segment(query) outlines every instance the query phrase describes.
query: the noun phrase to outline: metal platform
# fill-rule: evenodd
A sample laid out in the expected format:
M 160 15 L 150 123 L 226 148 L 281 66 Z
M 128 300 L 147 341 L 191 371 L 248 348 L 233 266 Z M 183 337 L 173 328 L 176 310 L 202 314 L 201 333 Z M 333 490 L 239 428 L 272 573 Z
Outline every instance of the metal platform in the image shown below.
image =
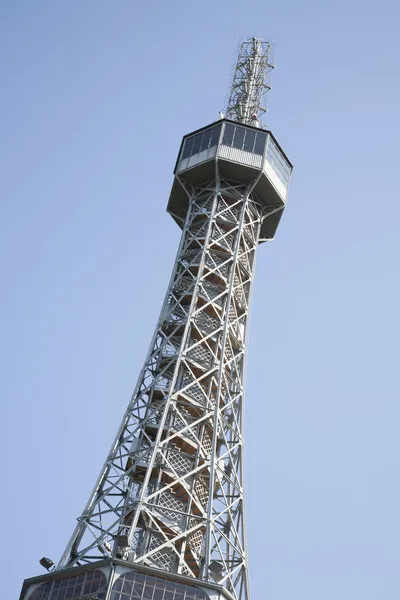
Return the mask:
M 194 187 L 208 182 L 224 180 L 244 184 L 264 208 L 260 237 L 260 241 L 273 239 L 286 203 L 292 165 L 270 131 L 247 125 L 243 125 L 227 119 L 222 119 L 187 135 L 183 139 L 174 172 L 175 176 L 167 209 L 179 225 L 182 225 L 186 216 L 190 194 Z

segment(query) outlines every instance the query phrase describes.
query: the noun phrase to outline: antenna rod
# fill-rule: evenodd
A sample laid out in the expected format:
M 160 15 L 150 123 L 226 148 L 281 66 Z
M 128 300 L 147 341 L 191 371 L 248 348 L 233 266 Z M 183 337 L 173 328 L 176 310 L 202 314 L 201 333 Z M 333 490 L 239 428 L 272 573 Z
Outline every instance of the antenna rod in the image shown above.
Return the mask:
M 272 59 L 272 48 L 270 43 L 254 37 L 240 44 L 239 53 L 231 87 L 226 113 L 227 118 L 244 124 L 260 126 L 259 123 L 260 117 L 267 111 L 266 107 L 262 105 L 263 96 L 271 87 L 269 80 L 269 73 L 274 67 Z

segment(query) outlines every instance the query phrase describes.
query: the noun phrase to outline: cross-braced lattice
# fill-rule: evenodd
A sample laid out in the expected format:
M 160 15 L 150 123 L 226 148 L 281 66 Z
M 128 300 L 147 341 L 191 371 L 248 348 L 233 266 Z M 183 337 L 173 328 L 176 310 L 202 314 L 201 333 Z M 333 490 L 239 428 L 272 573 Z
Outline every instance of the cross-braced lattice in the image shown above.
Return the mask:
M 248 599 L 246 559 L 244 544 L 243 466 L 243 441 L 242 426 L 244 359 L 250 288 L 263 212 L 257 201 L 244 185 L 215 181 L 192 190 L 186 219 L 172 276 L 152 343 L 136 388 L 92 496 L 80 518 L 74 534 L 58 567 L 87 563 L 108 555 L 206 580 L 213 576 L 238 600 Z
M 274 67 L 272 59 L 272 48 L 270 43 L 256 38 L 252 38 L 245 41 L 240 45 L 239 54 L 234 73 L 229 96 L 228 103 L 226 109 L 226 117 L 233 120 L 249 125 L 254 125 L 258 123 L 260 119 L 267 109 L 262 103 L 263 97 L 267 91 L 271 89 L 269 81 L 269 73 Z

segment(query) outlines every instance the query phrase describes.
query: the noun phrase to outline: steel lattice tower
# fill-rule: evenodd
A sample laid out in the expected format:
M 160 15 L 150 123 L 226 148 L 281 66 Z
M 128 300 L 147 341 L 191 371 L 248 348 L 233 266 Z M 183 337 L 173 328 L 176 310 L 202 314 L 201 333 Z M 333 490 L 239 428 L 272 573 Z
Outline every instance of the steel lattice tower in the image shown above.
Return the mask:
M 270 43 L 253 38 L 241 45 L 226 112 L 219 120 L 185 136 L 180 148 L 167 210 L 183 230 L 168 289 L 145 363 L 132 397 L 97 482 L 58 565 L 44 558 L 41 562 L 51 573 L 24 581 L 20 600 L 76 600 L 84 598 L 105 600 L 249 600 L 246 556 L 243 487 L 243 381 L 250 294 L 258 243 L 273 238 L 285 205 L 292 167 L 272 133 L 261 126 L 258 119 L 265 110 L 260 103 L 269 86 L 265 78 L 272 67 Z

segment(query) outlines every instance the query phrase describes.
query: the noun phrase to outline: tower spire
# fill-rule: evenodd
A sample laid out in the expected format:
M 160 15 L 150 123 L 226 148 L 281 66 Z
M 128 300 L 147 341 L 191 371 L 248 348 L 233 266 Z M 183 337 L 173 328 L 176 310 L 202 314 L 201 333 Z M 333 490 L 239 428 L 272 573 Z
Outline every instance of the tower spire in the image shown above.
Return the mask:
M 238 57 L 230 89 L 229 99 L 226 109 L 226 118 L 248 125 L 253 125 L 258 122 L 267 109 L 262 103 L 265 93 L 271 89 L 269 81 L 269 73 L 274 67 L 272 56 L 272 48 L 270 42 L 260 40 L 254 37 L 245 41 L 240 45 Z

